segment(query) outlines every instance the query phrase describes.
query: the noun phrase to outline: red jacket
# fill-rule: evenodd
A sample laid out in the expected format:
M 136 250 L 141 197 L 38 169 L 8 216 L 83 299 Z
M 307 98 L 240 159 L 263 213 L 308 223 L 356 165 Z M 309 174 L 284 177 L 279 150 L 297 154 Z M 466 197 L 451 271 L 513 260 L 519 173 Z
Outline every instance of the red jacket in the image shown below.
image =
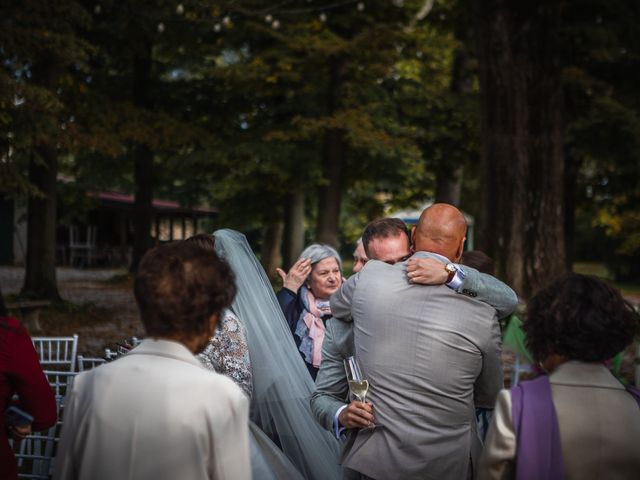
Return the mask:
M 16 393 L 18 397 L 17 406 L 33 416 L 34 420 L 32 427 L 32 431 L 41 431 L 54 425 L 57 419 L 56 404 L 54 393 L 45 376 L 39 363 L 38 356 L 27 332 L 22 326 L 19 321 L 11 317 L 0 317 L 0 414 L 4 415 L 6 409 L 11 403 L 11 398 Z M 8 442 L 8 434 L 2 417 L 0 429 L 0 480 L 17 478 L 17 470 L 15 458 Z

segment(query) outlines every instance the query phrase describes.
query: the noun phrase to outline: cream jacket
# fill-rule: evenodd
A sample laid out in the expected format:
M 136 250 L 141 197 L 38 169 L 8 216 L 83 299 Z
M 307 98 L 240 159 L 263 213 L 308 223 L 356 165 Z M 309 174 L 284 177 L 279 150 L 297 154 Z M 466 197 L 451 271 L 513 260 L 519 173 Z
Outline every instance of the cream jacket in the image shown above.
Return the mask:
M 578 479 L 637 479 L 640 475 L 640 408 L 635 400 L 602 364 L 571 361 L 563 364 L 549 377 L 554 405 L 557 413 L 564 466 L 565 480 Z M 517 445 L 512 420 L 510 391 L 504 390 L 499 394 L 495 411 L 480 464 L 480 479 L 506 479 L 515 478 L 515 461 Z
M 229 379 L 203 368 L 195 357 L 182 345 L 172 341 L 148 339 L 125 356 L 111 363 L 78 375 L 66 400 L 62 435 L 55 463 L 54 479 L 129 480 L 164 480 L 215 479 L 242 480 L 251 478 L 248 441 L 248 401 L 239 388 Z

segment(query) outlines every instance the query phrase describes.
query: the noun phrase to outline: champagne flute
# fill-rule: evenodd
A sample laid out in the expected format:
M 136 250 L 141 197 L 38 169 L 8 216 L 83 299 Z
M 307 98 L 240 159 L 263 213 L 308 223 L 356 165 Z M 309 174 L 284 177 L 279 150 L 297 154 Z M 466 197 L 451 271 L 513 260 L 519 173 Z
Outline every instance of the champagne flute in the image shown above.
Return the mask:
M 349 386 L 350 393 L 363 403 L 366 401 L 366 397 L 369 387 L 369 382 L 363 377 L 361 368 L 357 360 L 353 355 L 343 360 L 344 364 Z

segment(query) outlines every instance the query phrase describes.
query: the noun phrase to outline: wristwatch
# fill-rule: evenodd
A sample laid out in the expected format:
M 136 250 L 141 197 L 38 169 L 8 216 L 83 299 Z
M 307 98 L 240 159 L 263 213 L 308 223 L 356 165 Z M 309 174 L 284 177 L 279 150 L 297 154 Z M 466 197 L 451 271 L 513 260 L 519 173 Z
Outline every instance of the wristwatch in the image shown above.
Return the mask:
M 445 283 L 450 283 L 453 279 L 458 270 L 457 266 L 455 264 L 451 263 L 447 263 L 444 267 L 445 271 L 449 274 Z

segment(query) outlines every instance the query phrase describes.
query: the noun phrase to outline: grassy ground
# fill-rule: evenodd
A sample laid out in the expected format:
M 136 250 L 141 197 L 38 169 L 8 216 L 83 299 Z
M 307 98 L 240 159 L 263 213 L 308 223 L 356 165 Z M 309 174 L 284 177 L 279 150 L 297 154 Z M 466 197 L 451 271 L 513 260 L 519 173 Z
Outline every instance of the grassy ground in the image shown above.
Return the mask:
M 582 274 L 591 275 L 612 281 L 612 275 L 603 263 L 595 262 L 577 262 L 573 264 L 574 272 Z M 637 299 L 640 303 L 640 279 L 636 282 L 629 283 L 621 282 L 612 282 L 618 288 L 619 288 L 623 295 Z

